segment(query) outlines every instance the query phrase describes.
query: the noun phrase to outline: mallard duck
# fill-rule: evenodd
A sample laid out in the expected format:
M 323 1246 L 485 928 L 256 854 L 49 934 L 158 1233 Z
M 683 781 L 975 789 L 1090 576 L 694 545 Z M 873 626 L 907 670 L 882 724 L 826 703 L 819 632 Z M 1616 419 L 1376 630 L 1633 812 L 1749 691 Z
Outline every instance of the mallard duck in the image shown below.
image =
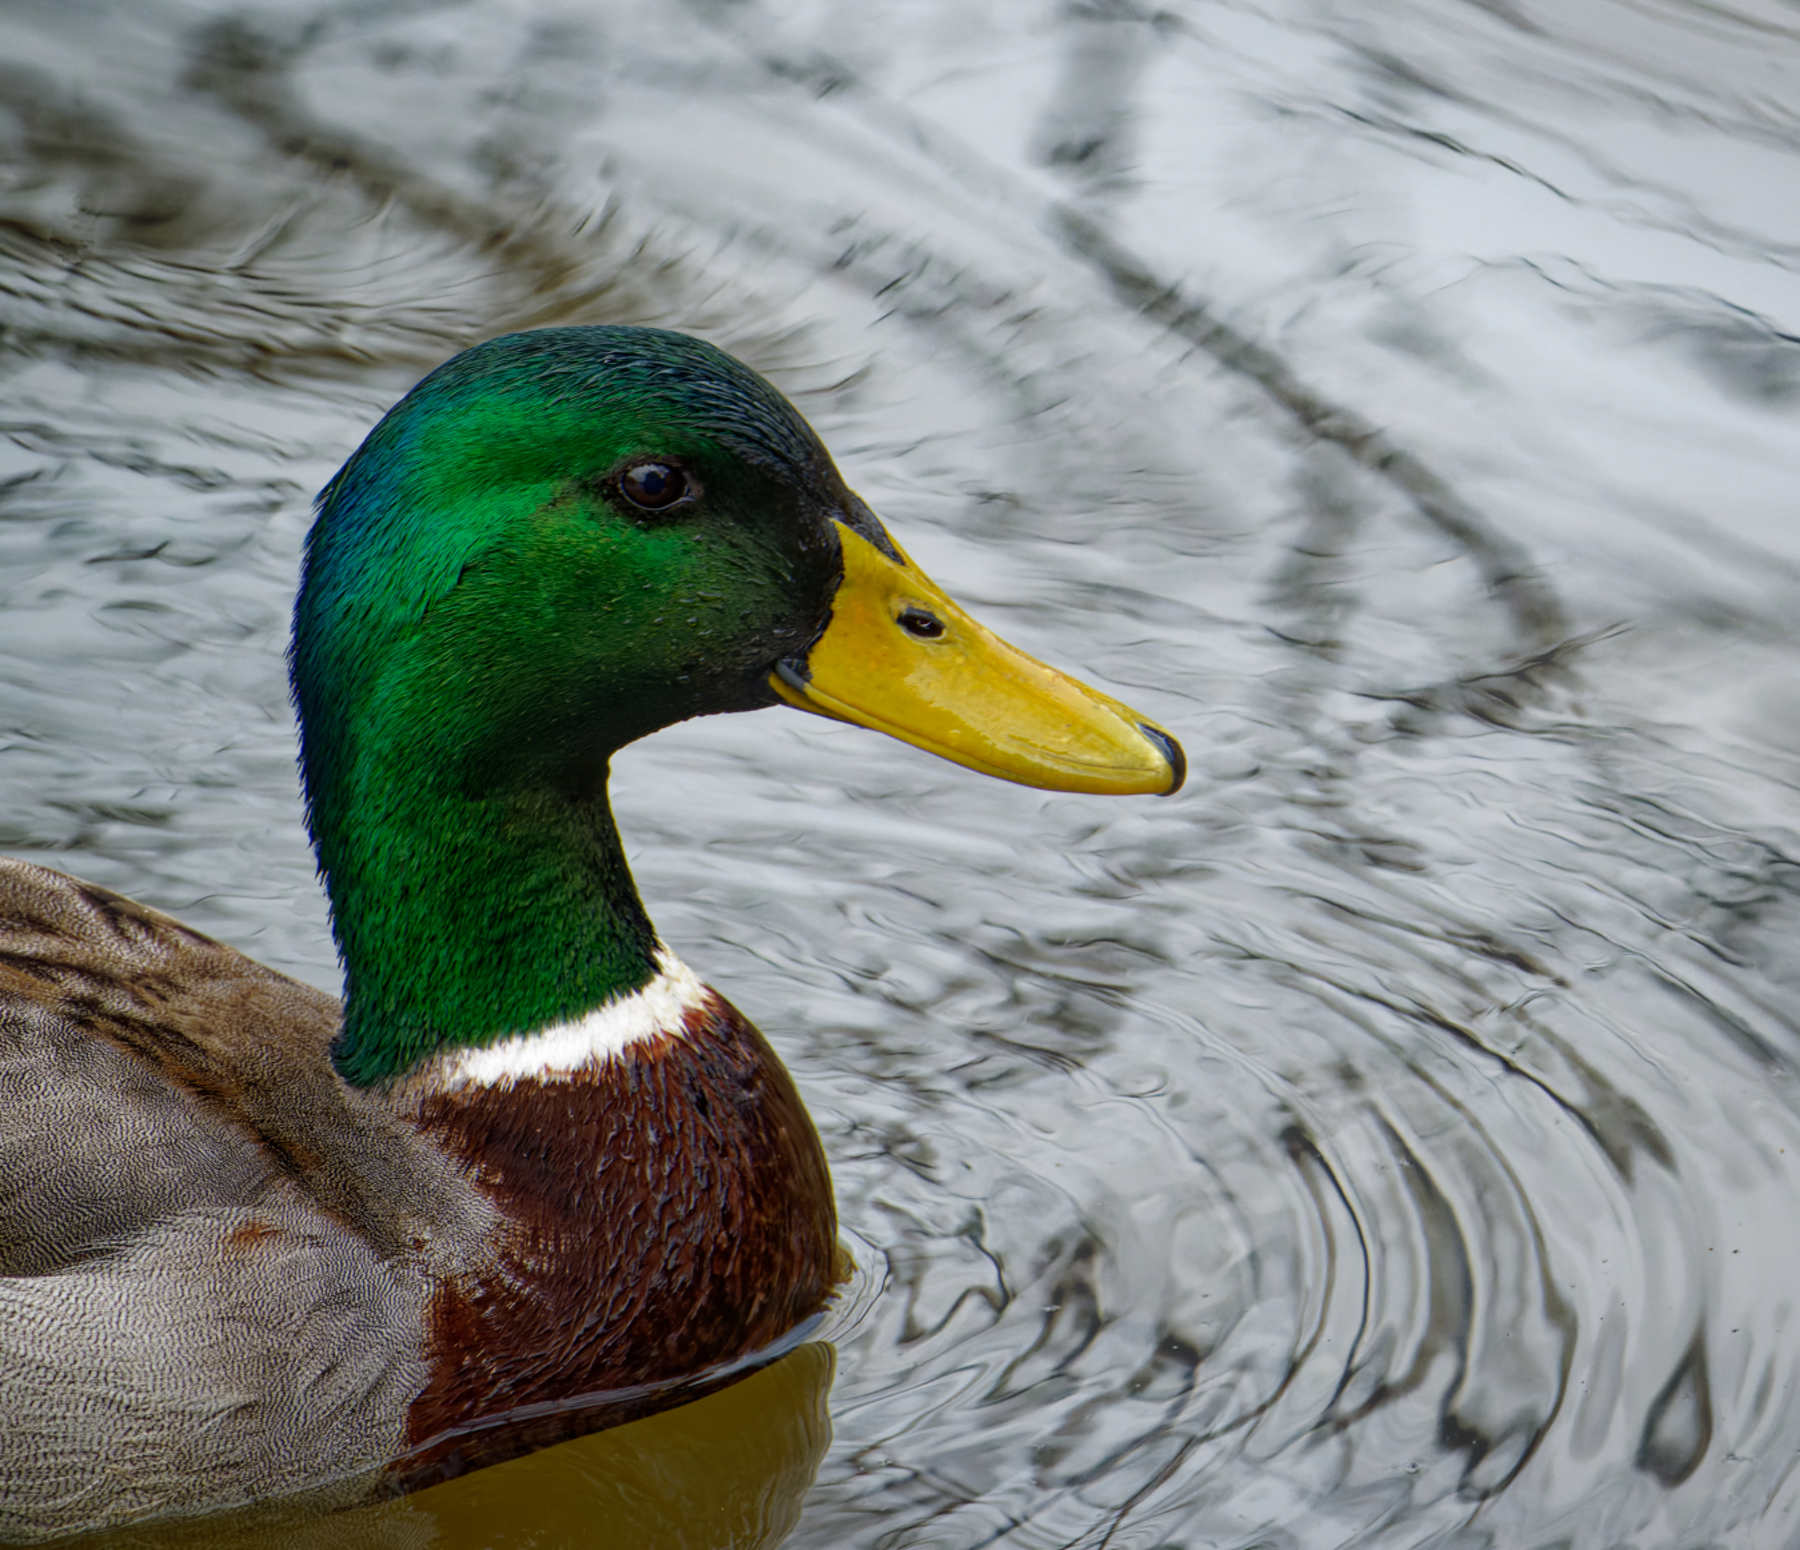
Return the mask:
M 692 716 L 786 705 L 886 732 L 975 770 L 1040 787 L 1092 793 L 1168 793 L 1183 779 L 1179 745 L 1151 720 L 1006 646 L 932 585 L 845 482 L 814 432 L 772 385 L 715 347 L 671 331 L 591 326 L 517 333 L 473 347 L 431 373 L 388 413 L 320 495 L 304 561 L 290 657 L 306 808 L 344 973 L 343 1004 L 96 886 L 15 861 L 0 873 L 0 1537 L 15 1542 L 308 1492 L 341 1502 L 424 1484 L 617 1420 L 679 1378 L 750 1361 L 826 1304 L 839 1272 L 835 1212 L 825 1155 L 792 1081 L 759 1032 L 660 941 L 635 890 L 607 800 L 610 755 L 630 741 Z

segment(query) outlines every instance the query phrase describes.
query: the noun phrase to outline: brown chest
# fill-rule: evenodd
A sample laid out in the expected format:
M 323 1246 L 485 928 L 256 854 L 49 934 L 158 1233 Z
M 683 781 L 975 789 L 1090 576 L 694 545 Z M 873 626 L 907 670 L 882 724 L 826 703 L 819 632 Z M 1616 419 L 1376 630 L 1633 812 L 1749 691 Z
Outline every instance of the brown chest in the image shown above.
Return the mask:
M 431 1305 L 427 1335 L 430 1381 L 411 1408 L 408 1430 L 414 1449 L 401 1464 L 408 1487 L 442 1478 L 655 1408 L 655 1397 L 641 1392 L 757 1351 L 821 1308 L 833 1283 L 836 1219 L 824 1153 L 790 1078 L 758 1031 L 722 999 L 711 993 L 678 1034 L 657 1036 L 569 1076 L 460 1088 L 423 1099 L 415 1122 L 466 1167 L 505 1219 L 486 1266 L 442 1284 Z

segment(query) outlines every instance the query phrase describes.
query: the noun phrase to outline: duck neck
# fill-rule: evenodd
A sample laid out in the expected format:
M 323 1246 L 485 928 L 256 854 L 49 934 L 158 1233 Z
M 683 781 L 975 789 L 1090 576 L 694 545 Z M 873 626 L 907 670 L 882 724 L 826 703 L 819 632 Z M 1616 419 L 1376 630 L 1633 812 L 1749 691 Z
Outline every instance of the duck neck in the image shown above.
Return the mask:
M 471 791 L 454 780 L 380 768 L 407 750 L 387 743 L 321 805 L 315 785 L 313 826 L 345 973 L 345 1017 L 333 1059 L 344 1078 L 357 1086 L 389 1081 L 435 1055 L 482 1049 L 566 1023 L 648 984 L 657 975 L 657 939 L 634 886 L 607 798 L 605 763 L 587 780 Z

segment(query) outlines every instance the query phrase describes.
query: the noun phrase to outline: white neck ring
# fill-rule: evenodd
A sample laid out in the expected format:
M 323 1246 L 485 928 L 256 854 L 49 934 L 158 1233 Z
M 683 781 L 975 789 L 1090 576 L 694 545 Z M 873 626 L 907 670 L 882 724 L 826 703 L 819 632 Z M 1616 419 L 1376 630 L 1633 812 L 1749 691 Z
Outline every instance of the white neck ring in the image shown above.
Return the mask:
M 516 1080 L 568 1080 L 580 1071 L 605 1065 L 635 1047 L 661 1037 L 684 1038 L 688 1013 L 706 1008 L 712 994 L 682 961 L 659 940 L 655 955 L 657 973 L 644 987 L 609 1000 L 579 1018 L 481 1048 L 462 1049 L 439 1056 L 432 1086 L 444 1087 L 509 1085 Z

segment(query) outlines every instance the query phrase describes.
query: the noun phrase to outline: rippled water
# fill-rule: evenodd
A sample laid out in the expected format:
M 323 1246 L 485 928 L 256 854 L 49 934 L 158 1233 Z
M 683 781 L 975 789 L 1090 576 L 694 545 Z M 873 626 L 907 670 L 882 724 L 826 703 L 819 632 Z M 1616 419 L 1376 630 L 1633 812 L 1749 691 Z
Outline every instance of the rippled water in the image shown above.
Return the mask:
M 893 743 L 780 711 L 683 726 L 621 757 L 615 797 L 640 881 L 664 935 L 770 1032 L 820 1121 L 870 1294 L 838 1327 L 829 1448 L 815 1404 L 830 1363 L 803 1365 L 783 1491 L 814 1480 L 790 1544 L 825 1547 L 1785 1547 L 1800 1542 L 1800 1111 L 1797 991 L 1800 545 L 1800 10 L 1789 0 L 1170 0 L 593 3 L 107 4 L 12 0 L 0 15 L 0 846 L 134 894 L 320 985 L 337 973 L 299 822 L 281 652 L 308 499 L 388 403 L 453 349 L 508 328 L 573 319 L 659 322 L 712 336 L 792 392 L 858 487 L 934 575 L 1022 645 L 1114 688 L 1184 737 L 1196 775 L 1172 802 L 1103 802 L 990 784 Z M 381 1544 L 612 1543 L 597 1481 L 624 1467 L 593 1440 L 409 1505 Z M 658 1543 L 752 1543 L 698 1515 Z

